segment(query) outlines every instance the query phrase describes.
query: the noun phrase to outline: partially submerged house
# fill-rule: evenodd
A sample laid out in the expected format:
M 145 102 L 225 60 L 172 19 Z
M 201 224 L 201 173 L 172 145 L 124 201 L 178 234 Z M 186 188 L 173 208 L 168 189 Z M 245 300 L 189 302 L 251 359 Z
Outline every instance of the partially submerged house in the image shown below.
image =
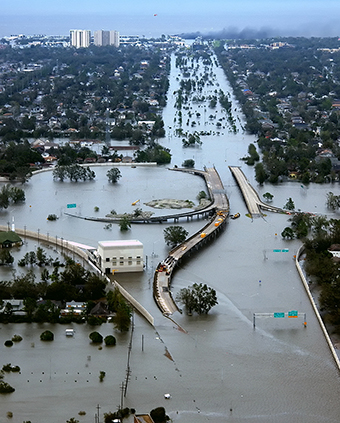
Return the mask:
M 5 232 L 0 232 L 0 248 L 10 248 L 16 246 L 21 246 L 23 243 L 22 239 L 14 232 L 12 231 L 3 231 Z

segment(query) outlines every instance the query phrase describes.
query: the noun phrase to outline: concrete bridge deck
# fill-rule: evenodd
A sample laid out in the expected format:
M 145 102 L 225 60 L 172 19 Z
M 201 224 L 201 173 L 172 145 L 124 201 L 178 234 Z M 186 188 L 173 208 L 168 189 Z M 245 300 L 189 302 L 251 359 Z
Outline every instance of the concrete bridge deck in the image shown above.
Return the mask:
M 179 310 L 171 294 L 170 287 L 172 274 L 176 266 L 185 255 L 188 255 L 216 237 L 225 225 L 229 214 L 229 202 L 224 190 L 223 185 L 215 168 L 209 168 L 204 171 L 176 169 L 176 170 L 187 171 L 204 176 L 206 181 L 212 203 L 214 214 L 208 223 L 204 227 L 175 248 L 171 250 L 165 260 L 158 264 L 154 277 L 154 297 L 157 304 L 163 314 L 168 316 Z
M 236 166 L 229 166 L 229 168 L 232 173 L 240 189 L 248 209 L 249 213 L 252 217 L 258 217 L 263 216 L 262 209 L 278 213 L 287 213 L 286 211 L 280 208 L 272 206 L 261 201 L 257 192 L 252 186 L 244 174 L 240 167 Z

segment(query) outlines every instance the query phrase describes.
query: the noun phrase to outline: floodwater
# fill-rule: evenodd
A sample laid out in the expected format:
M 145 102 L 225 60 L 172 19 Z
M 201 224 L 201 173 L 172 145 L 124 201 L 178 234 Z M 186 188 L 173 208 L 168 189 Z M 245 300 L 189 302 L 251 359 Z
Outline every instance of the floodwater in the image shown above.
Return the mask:
M 138 414 L 162 405 L 174 422 L 292 423 L 338 423 L 340 413 L 340 381 L 337 369 L 296 270 L 293 258 L 300 245 L 299 241 L 283 241 L 279 233 L 289 224 L 287 216 L 270 213 L 264 218 L 251 220 L 227 165 L 240 165 L 260 195 L 268 191 L 274 195 L 273 205 L 282 207 L 290 196 L 298 209 L 326 215 L 326 192 L 336 192 L 333 185 L 312 185 L 302 188 L 300 184 L 292 182 L 259 187 L 254 180 L 254 172 L 241 161 L 254 138 L 241 130 L 242 115 L 237 104 L 233 99 L 239 130 L 237 134 L 221 129 L 221 134 L 202 137 L 203 145 L 199 148 L 183 149 L 181 139 L 174 136 L 174 92 L 178 87 L 178 73 L 173 61 L 168 102 L 164 115 L 168 137 L 160 143 L 170 148 L 173 156 L 171 165 L 181 165 L 185 159 L 194 158 L 197 168 L 214 165 L 219 172 L 230 201 L 231 213 L 240 212 L 241 218 L 230 222 L 216 240 L 181 263 L 173 278 L 172 287 L 173 294 L 193 283 L 206 283 L 216 290 L 219 304 L 206 316 L 188 316 L 176 312 L 172 317 L 185 331 L 161 315 L 152 298 L 152 283 L 154 267 L 166 256 L 168 250 L 163 238 L 163 229 L 171 224 L 133 225 L 130 231 L 122 234 L 116 224 L 108 231 L 104 223 L 88 221 L 64 215 L 68 203 L 77 203 L 74 213 L 80 216 L 103 216 L 114 208 L 118 213 L 133 210 L 131 203 L 139 199 L 142 210 L 149 210 L 143 203 L 156 198 L 173 198 L 194 200 L 198 192 L 205 188 L 201 178 L 168 170 L 164 167 L 124 167 L 118 185 L 109 185 L 106 179 L 106 167 L 95 168 L 96 181 L 83 183 L 54 182 L 50 172 L 35 175 L 25 187 L 26 203 L 1 212 L 1 222 L 12 222 L 13 217 L 17 227 L 22 227 L 94 246 L 101 240 L 116 239 L 138 239 L 144 243 L 147 266 L 143 274 L 115 275 L 116 279 L 149 310 L 155 319 L 155 329 L 136 314 L 130 364 L 131 374 L 123 406 L 136 408 Z M 130 334 L 118 334 L 108 322 L 100 327 L 72 325 L 76 330 L 74 338 L 66 338 L 64 325 L 0 325 L 0 347 L 2 364 L 10 363 L 21 366 L 21 374 L 9 374 L 5 379 L 17 390 L 12 394 L 1 397 L 0 423 L 9 422 L 6 412 L 13 411 L 12 422 L 21 423 L 25 420 L 62 422 L 74 416 L 81 422 L 92 422 L 99 403 L 101 420 L 104 412 L 115 411 L 121 403 L 121 385 L 125 377 Z M 287 312 L 292 309 L 307 314 L 307 328 L 300 319 L 257 318 L 253 329 L 253 313 Z M 117 338 L 117 346 L 99 348 L 89 343 L 88 334 L 97 329 L 103 336 L 114 334 Z M 231 90 L 220 68 L 214 67 L 220 88 L 226 92 Z M 54 332 L 55 340 L 51 343 L 42 343 L 39 338 L 41 332 L 48 328 Z M 204 225 L 204 221 L 180 222 L 191 234 Z M 23 335 L 23 341 L 8 349 L 3 344 L 15 334 Z M 55 223 L 45 219 L 52 212 L 60 217 Z M 99 382 L 99 371 L 106 371 L 105 381 Z M 201 115 L 201 126 L 213 125 Z M 273 253 L 274 249 L 289 249 L 289 253 Z M 170 400 L 163 399 L 166 393 L 172 394 Z M 78 411 L 86 411 L 86 416 L 79 416 Z

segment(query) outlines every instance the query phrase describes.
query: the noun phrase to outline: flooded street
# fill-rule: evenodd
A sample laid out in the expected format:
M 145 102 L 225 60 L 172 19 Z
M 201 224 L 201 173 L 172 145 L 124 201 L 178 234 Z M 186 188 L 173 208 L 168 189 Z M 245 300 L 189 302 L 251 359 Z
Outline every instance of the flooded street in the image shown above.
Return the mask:
M 122 177 L 116 185 L 109 185 L 106 177 L 107 167 L 94 167 L 96 180 L 84 183 L 54 182 L 50 171 L 35 175 L 25 187 L 26 203 L 0 212 L 2 224 L 14 221 L 16 226 L 56 237 L 96 246 L 99 240 L 138 239 L 144 244 L 147 266 L 143 274 L 116 274 L 115 278 L 155 317 L 155 329 L 136 314 L 131 357 L 131 374 L 124 406 L 135 408 L 138 414 L 162 405 L 174 422 L 291 423 L 338 423 L 340 412 L 340 383 L 339 374 L 297 272 L 293 258 L 301 244 L 298 240 L 284 241 L 280 234 L 289 223 L 287 216 L 269 213 L 266 217 L 252 220 L 246 216 L 247 209 L 227 165 L 240 166 L 261 197 L 267 191 L 274 195 L 273 205 L 282 207 L 290 196 L 298 209 L 326 215 L 326 193 L 335 189 L 332 185 L 312 185 L 302 188 L 300 183 L 289 182 L 259 187 L 254 179 L 254 169 L 245 165 L 241 159 L 255 138 L 242 131 L 243 117 L 236 102 L 232 102 L 238 131 L 236 135 L 223 127 L 218 135 L 204 136 L 202 147 L 183 149 L 181 139 L 174 134 L 175 92 L 178 88 L 178 73 L 173 56 L 168 103 L 163 113 L 167 137 L 159 142 L 172 150 L 171 166 L 179 165 L 186 159 L 194 159 L 196 168 L 215 166 L 220 175 L 230 202 L 231 213 L 239 212 L 241 217 L 228 223 L 217 239 L 181 263 L 174 275 L 171 288 L 175 296 L 180 289 L 196 283 L 206 283 L 217 291 L 218 305 L 206 316 L 190 316 L 176 312 L 171 318 L 187 332 L 179 330 L 177 325 L 161 315 L 152 297 L 153 272 L 159 261 L 166 257 L 168 250 L 163 237 L 163 229 L 171 224 L 133 225 L 129 232 L 121 232 L 116 224 L 110 230 L 104 229 L 105 224 L 66 216 L 67 204 L 76 203 L 75 215 L 102 217 L 113 209 L 118 213 L 133 212 L 132 202 L 139 199 L 142 210 L 163 214 L 167 212 L 152 209 L 142 204 L 153 199 L 172 198 L 196 201 L 197 192 L 206 189 L 203 180 L 196 176 L 169 171 L 166 167 L 121 167 Z M 108 323 L 101 326 L 73 325 L 75 336 L 67 339 L 64 325 L 32 324 L 0 325 L 0 344 L 1 364 L 20 365 L 21 373 L 6 374 L 6 379 L 17 391 L 0 398 L 0 423 L 43 422 L 64 422 L 73 416 L 81 422 L 93 422 L 97 404 L 102 412 L 116 411 L 121 402 L 121 385 L 125 377 L 129 334 L 115 333 L 112 324 Z M 253 329 L 253 313 L 287 312 L 291 310 L 307 313 L 307 328 L 300 319 L 286 319 L 258 318 Z M 99 348 L 90 344 L 88 336 L 95 329 L 103 335 L 114 334 L 117 339 L 117 346 Z M 204 220 L 183 221 L 179 223 L 192 234 L 205 224 Z M 213 65 L 221 90 L 232 92 L 222 70 Z M 39 336 L 47 328 L 56 334 L 52 343 L 41 342 Z M 24 339 L 10 348 L 4 347 L 4 341 L 19 333 Z M 213 127 L 202 108 L 200 127 Z M 53 223 L 46 220 L 49 213 L 56 213 L 60 218 Z M 99 382 L 99 371 L 106 371 L 105 381 Z M 274 249 L 289 249 L 289 253 L 273 253 Z M 13 412 L 12 420 L 5 417 L 8 410 Z M 224 112 L 217 106 L 217 115 L 222 117 Z M 166 392 L 171 394 L 171 400 L 163 399 Z M 217 88 L 208 85 L 207 94 Z M 86 416 L 79 416 L 78 411 L 86 411 Z M 187 120 L 183 109 L 183 122 Z M 93 212 L 96 205 L 100 212 Z

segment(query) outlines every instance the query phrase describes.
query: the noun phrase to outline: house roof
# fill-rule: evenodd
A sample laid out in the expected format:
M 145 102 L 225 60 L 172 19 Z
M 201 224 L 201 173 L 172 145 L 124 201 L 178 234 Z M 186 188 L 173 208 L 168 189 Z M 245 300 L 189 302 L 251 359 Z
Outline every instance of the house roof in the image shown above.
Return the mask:
M 98 245 L 104 248 L 107 247 L 143 247 L 143 245 L 140 241 L 136 240 L 114 240 L 110 241 L 100 241 L 99 240 Z
M 0 243 L 2 244 L 6 242 L 16 243 L 18 242 L 22 242 L 22 240 L 15 232 L 11 231 L 3 231 L 5 232 L 0 232 Z
M 95 315 L 105 315 L 109 314 L 106 304 L 102 302 L 99 302 L 91 309 L 90 314 Z

